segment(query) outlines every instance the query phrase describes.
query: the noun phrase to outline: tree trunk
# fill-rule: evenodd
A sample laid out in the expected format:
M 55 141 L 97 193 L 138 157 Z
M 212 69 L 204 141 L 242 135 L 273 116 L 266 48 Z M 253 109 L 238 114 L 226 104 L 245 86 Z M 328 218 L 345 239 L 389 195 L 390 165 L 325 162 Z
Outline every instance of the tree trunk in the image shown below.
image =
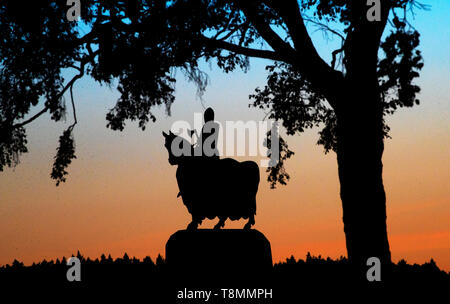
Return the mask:
M 364 279 L 366 278 L 366 271 L 371 267 L 366 265 L 368 257 L 378 257 L 381 262 L 381 273 L 389 268 L 391 258 L 387 234 L 386 217 L 386 199 L 382 177 L 382 156 L 384 148 L 383 136 L 383 116 L 380 98 L 376 81 L 369 81 L 357 77 L 352 80 L 348 78 L 343 100 L 339 100 L 342 107 L 337 112 L 337 156 L 340 185 L 340 193 L 343 209 L 343 218 L 348 256 L 350 262 Z

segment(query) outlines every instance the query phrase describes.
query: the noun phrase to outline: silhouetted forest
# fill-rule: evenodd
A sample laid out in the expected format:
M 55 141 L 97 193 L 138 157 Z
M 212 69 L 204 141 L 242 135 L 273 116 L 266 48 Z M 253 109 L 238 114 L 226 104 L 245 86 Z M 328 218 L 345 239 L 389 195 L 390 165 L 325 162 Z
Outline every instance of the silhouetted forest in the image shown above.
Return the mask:
M 421 265 L 416 264 L 412 265 L 403 260 L 393 265 L 392 276 L 388 282 L 355 282 L 351 280 L 348 269 L 348 260 L 343 257 L 335 260 L 308 254 L 305 259 L 296 259 L 292 256 L 284 261 L 274 264 L 271 274 L 249 274 L 249 276 L 214 277 L 214 268 L 208 273 L 191 273 L 189 280 L 179 280 L 179 276 L 171 272 L 164 258 L 160 255 L 154 260 L 147 256 L 141 260 L 126 254 L 121 258 L 114 259 L 110 256 L 103 255 L 95 260 L 83 257 L 78 251 L 77 257 L 81 260 L 81 282 L 67 282 L 66 273 L 70 266 L 66 266 L 66 258 L 40 262 L 27 266 L 16 260 L 11 264 L 0 267 L 0 287 L 11 286 L 20 287 L 41 285 L 54 292 L 65 292 L 73 290 L 79 296 L 84 296 L 86 292 L 96 291 L 103 297 L 114 298 L 118 292 L 134 297 L 147 296 L 149 303 L 203 303 L 199 302 L 180 301 L 176 296 L 178 291 L 187 288 L 197 289 L 208 288 L 216 288 L 219 292 L 221 288 L 273 288 L 273 298 L 248 301 L 233 299 L 236 301 L 212 300 L 208 301 L 214 303 L 259 303 L 282 303 L 294 299 L 300 300 L 312 296 L 322 299 L 333 299 L 344 297 L 356 287 L 360 289 L 374 288 L 373 296 L 382 296 L 387 289 L 390 295 L 393 289 L 398 296 L 414 298 L 417 293 L 443 294 L 447 292 L 450 285 L 450 273 L 439 269 L 433 259 Z

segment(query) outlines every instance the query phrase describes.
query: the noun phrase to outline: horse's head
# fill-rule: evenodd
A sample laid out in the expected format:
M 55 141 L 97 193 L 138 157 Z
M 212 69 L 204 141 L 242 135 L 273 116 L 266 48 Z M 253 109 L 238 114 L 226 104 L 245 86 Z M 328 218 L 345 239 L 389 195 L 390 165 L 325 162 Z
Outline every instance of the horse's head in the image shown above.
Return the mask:
M 169 135 L 163 131 L 162 133 L 165 139 L 165 146 L 168 151 L 169 156 L 168 160 L 171 165 L 178 165 L 186 157 L 192 156 L 192 145 L 185 139 L 181 137 L 176 135 L 169 130 Z

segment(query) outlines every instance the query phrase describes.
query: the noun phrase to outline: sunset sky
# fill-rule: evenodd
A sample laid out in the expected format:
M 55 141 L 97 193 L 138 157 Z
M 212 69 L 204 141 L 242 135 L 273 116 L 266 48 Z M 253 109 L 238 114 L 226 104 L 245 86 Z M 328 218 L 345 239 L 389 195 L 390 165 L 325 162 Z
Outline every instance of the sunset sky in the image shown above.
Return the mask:
M 223 123 L 227 120 L 262 120 L 266 113 L 249 107 L 249 96 L 257 86 L 264 86 L 267 74 L 264 68 L 270 61 L 252 59 L 250 72 L 235 71 L 229 74 L 222 73 L 215 66 L 203 65 L 211 80 L 202 103 L 196 95 L 196 87 L 184 78 L 182 73 L 177 74 L 176 100 L 172 107 L 172 115 L 168 118 L 163 108 L 155 108 L 157 121 L 142 132 L 135 123 L 128 123 L 124 132 L 112 131 L 106 128 L 105 114 L 116 102 L 118 94 L 114 87 L 100 86 L 87 77 L 76 83 L 74 92 L 77 108 L 78 123 L 75 128 L 76 159 L 70 166 L 67 182 L 57 187 L 49 175 L 59 136 L 72 122 L 72 112 L 68 110 L 66 122 L 53 123 L 47 114 L 28 126 L 29 153 L 23 155 L 18 166 L 0 173 L 0 266 L 17 259 L 27 264 L 69 255 L 79 250 L 84 255 L 95 259 L 103 253 L 118 257 L 124 254 L 139 257 L 163 255 L 165 243 L 172 233 L 187 226 L 191 218 L 178 195 L 174 166 L 169 165 L 161 131 L 169 129 L 173 122 L 180 120 L 193 122 L 195 112 L 203 112 L 205 106 L 212 106 L 216 112 L 216 120 Z M 392 139 L 386 140 L 384 158 L 384 184 L 386 189 L 389 239 L 394 262 L 404 258 L 410 263 L 423 263 L 433 258 L 441 268 L 450 271 L 450 14 L 450 1 L 426 1 L 432 6 L 430 11 L 416 11 L 416 19 L 410 21 L 421 34 L 421 44 L 425 65 L 417 82 L 421 86 L 420 105 L 410 109 L 401 109 L 388 119 Z M 261 169 L 262 179 L 257 198 L 256 228 L 265 234 L 271 243 L 274 263 L 292 255 L 303 259 L 307 253 L 335 258 L 346 254 L 335 153 L 324 154 L 322 147 L 316 145 L 318 128 L 286 139 L 296 155 L 286 163 L 292 181 L 272 191 L 266 181 L 267 174 Z M 314 38 L 320 53 L 329 61 L 329 53 L 337 41 L 324 42 L 320 33 L 315 33 Z M 246 221 L 227 222 L 225 228 L 242 228 Z M 205 221 L 201 228 L 211 228 L 217 220 Z

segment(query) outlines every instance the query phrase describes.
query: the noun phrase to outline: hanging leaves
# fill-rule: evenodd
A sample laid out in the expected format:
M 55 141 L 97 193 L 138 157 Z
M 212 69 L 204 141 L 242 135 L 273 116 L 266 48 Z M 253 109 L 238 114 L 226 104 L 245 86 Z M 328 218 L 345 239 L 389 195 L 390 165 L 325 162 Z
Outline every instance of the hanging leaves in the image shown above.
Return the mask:
M 76 158 L 75 153 L 75 146 L 72 132 L 73 126 L 71 126 L 63 132 L 59 139 L 59 144 L 56 155 L 54 158 L 54 162 L 52 170 L 50 175 L 52 179 L 56 180 L 56 186 L 59 186 L 60 183 L 66 181 L 66 176 L 68 173 L 66 169 L 72 161 L 72 160 Z

